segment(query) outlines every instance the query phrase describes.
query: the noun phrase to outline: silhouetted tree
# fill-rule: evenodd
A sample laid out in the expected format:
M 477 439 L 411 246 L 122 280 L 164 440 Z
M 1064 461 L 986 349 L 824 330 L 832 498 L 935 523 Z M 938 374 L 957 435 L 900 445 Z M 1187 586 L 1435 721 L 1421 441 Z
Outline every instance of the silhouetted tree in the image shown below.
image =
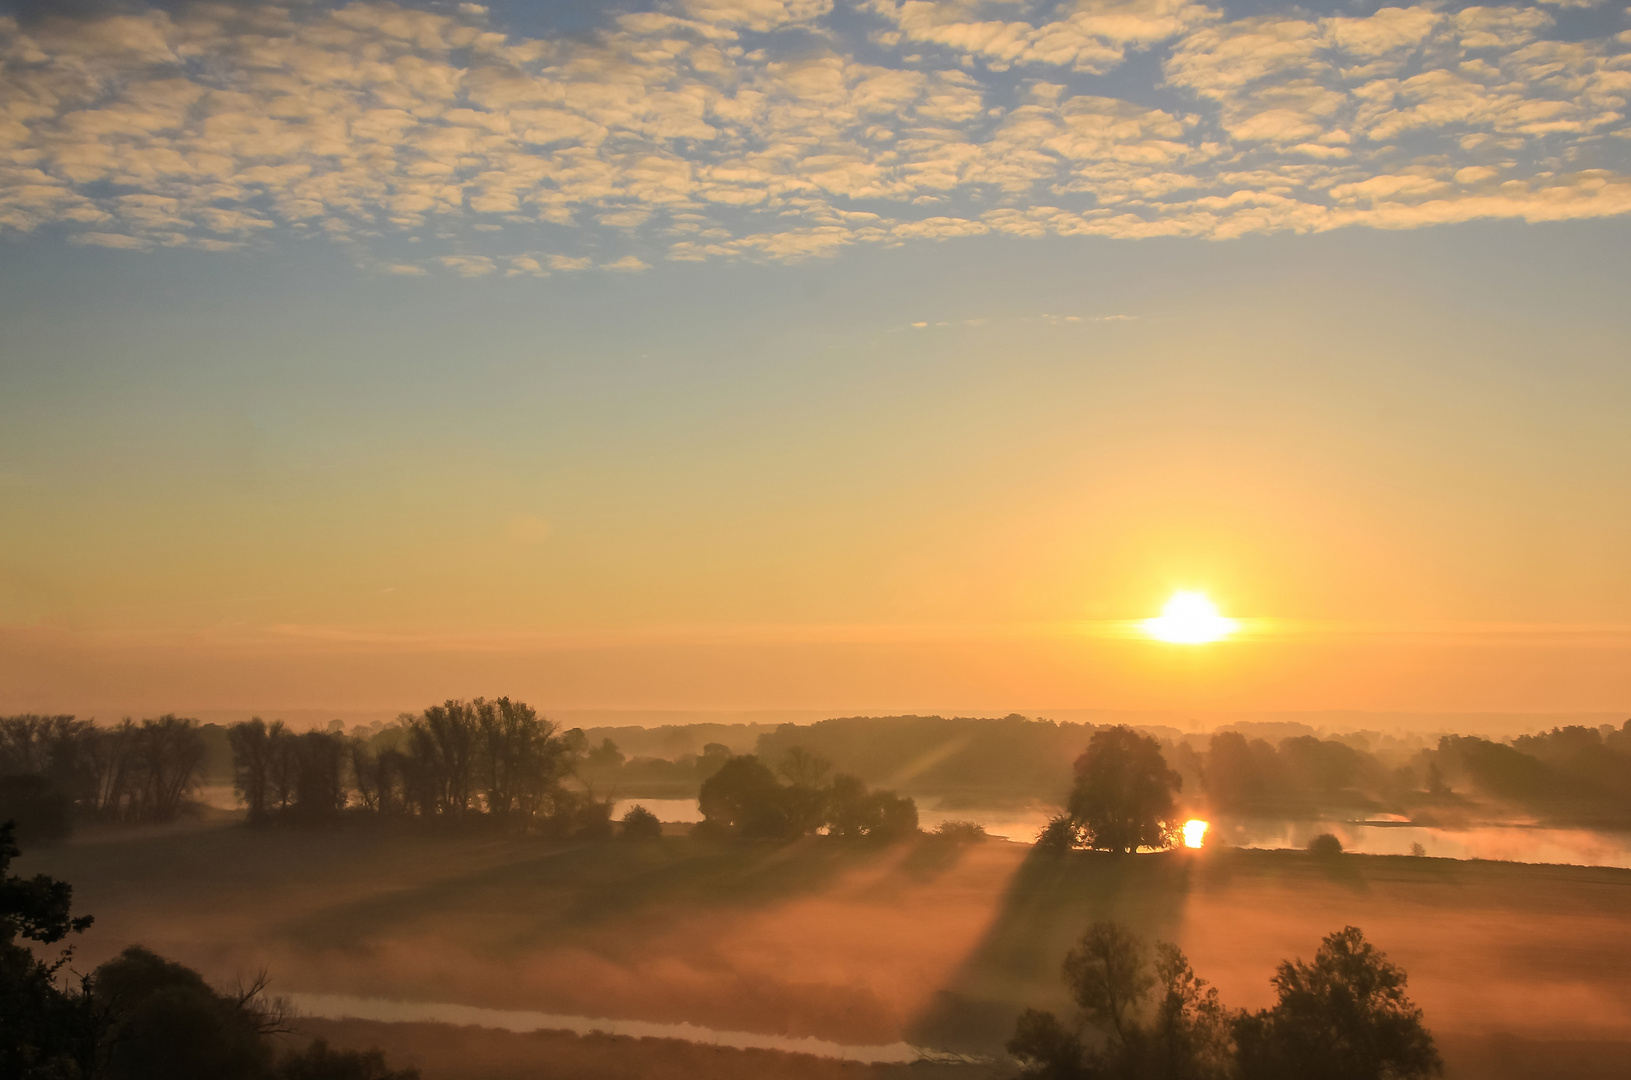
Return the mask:
M 1083 828 L 1067 813 L 1052 817 L 1035 838 L 1035 847 L 1038 851 L 1051 854 L 1057 854 L 1069 851 L 1084 844 Z
M 1170 943 L 1157 943 L 1154 969 L 1146 962 L 1142 942 L 1119 924 L 1103 922 L 1092 925 L 1063 961 L 1063 977 L 1078 1008 L 1079 1023 L 1070 1029 L 1051 1013 L 1027 1010 L 1020 1018 L 1007 1049 L 1021 1061 L 1026 1076 L 1035 1078 L 1129 1080 L 1223 1080 L 1231 1074 L 1230 1020 L 1218 1000 L 1217 991 L 1195 975 L 1182 951 Z M 1098 1038 L 1091 1044 L 1081 1034 L 1083 1027 L 1095 1029 Z M 1157 991 L 1147 1018 L 1144 1004 Z
M 273 1055 L 263 1036 L 278 1027 L 278 1016 L 265 1008 L 255 993 L 230 997 L 216 993 L 196 972 L 139 946 L 132 946 L 97 969 L 91 978 L 94 991 L 112 1013 L 105 1075 L 111 1080 L 173 1080 L 208 1077 L 212 1080 L 260 1080 L 270 1072 Z
M 1344 849 L 1338 837 L 1330 833 L 1321 833 L 1308 842 L 1307 849 L 1311 855 L 1322 858 L 1330 858 L 1341 855 Z
M 1075 782 L 1068 805 L 1071 818 L 1084 829 L 1089 844 L 1094 848 L 1131 853 L 1142 846 L 1165 847 L 1171 843 L 1171 820 L 1174 810 L 1173 794 L 1181 784 L 1181 778 L 1168 768 L 1157 741 L 1122 725 L 1095 731 L 1085 752 L 1075 762 Z
M 267 820 L 270 808 L 273 742 L 282 729 L 281 721 L 270 727 L 258 716 L 248 721 L 232 725 L 227 729 L 234 760 L 234 788 L 247 808 L 247 819 L 250 824 L 261 824 Z
M 608 737 L 603 739 L 601 744 L 587 752 L 584 763 L 587 768 L 603 771 L 617 769 L 625 762 L 625 756 L 614 741 Z
M 1443 1069 L 1431 1036 L 1422 1023 L 1422 1013 L 1405 994 L 1406 974 L 1366 941 L 1360 929 L 1351 926 L 1325 937 L 1311 965 L 1298 960 L 1281 962 L 1272 981 L 1280 999 L 1272 1009 L 1241 1015 L 1234 1025 L 1241 1075 L 1257 1080 L 1413 1080 L 1439 1074 Z
M 1021 1075 L 1032 1080 L 1092 1080 L 1096 1072 L 1089 1063 L 1087 1049 L 1078 1032 L 1067 1030 L 1054 1013 L 1026 1008 L 1018 1018 L 1014 1035 L 1004 1047 L 1021 1064 Z
M 1196 975 L 1182 951 L 1171 943 L 1157 942 L 1155 964 L 1156 996 L 1154 1014 L 1143 1042 L 1145 1074 L 1175 1080 L 1225 1080 L 1232 1071 L 1232 1018 L 1221 1005 L 1217 989 Z
M 884 841 L 900 839 L 916 833 L 918 829 L 918 815 L 914 800 L 888 791 L 869 791 L 861 780 L 850 775 L 837 775 L 826 793 L 828 835 L 852 839 L 865 838 Z
M 699 795 L 699 807 L 706 821 L 716 831 L 752 838 L 783 839 L 791 837 L 792 822 L 782 795 L 782 788 L 769 768 L 753 755 L 730 757 L 714 775 L 703 782 Z
M 635 805 L 628 810 L 621 819 L 622 828 L 619 835 L 623 839 L 633 841 L 644 841 L 660 839 L 662 835 L 662 825 L 656 815 L 642 805 Z
M 1156 982 L 1146 970 L 1140 941 L 1122 926 L 1111 921 L 1092 924 L 1064 959 L 1063 977 L 1082 1015 L 1093 1024 L 1125 1042 L 1132 1016 Z
M 92 918 L 72 916 L 72 889 L 67 883 L 41 875 L 30 878 L 8 875 L 10 863 L 20 852 L 14 841 L 14 822 L 0 823 L 0 1076 L 22 1080 L 44 1080 L 88 1075 L 95 1067 L 99 1030 L 87 995 L 67 991 L 58 985 L 58 975 L 72 955 L 68 948 L 51 961 L 40 960 L 22 940 L 52 945 L 91 926 Z

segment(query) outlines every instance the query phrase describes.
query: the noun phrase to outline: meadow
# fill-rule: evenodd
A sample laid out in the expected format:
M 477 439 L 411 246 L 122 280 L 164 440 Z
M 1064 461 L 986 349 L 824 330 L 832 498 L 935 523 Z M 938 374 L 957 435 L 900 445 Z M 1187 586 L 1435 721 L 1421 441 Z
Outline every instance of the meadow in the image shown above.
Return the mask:
M 1125 856 L 1085 851 L 1052 856 L 997 840 L 960 847 L 923 840 L 882 848 L 816 838 L 785 845 L 704 842 L 676 835 L 653 843 L 550 844 L 531 839 L 351 826 L 326 830 L 251 830 L 223 821 L 189 827 L 95 833 L 25 853 L 16 868 L 73 882 L 77 908 L 98 918 L 75 956 L 80 971 L 138 941 L 227 985 L 267 968 L 276 993 L 332 994 L 674 1023 L 875 1045 L 898 1042 L 994 1059 L 993 1064 L 931 1067 L 966 1077 L 1000 1073 L 1000 1047 L 1021 1007 L 1062 1008 L 1059 959 L 1091 920 L 1114 917 L 1147 937 L 1178 942 L 1231 1007 L 1265 1006 L 1276 961 L 1311 954 L 1323 934 L 1352 923 L 1404 967 L 1453 1077 L 1619 1076 L 1631 1054 L 1631 870 L 1349 854 L 1323 861 L 1301 852 L 1232 849 Z M 633 1073 L 668 1076 L 925 1074 L 929 1066 L 874 1066 L 644 1040 L 308 1019 L 307 1029 L 343 1043 L 378 1044 L 423 1066 L 426 1080 Z

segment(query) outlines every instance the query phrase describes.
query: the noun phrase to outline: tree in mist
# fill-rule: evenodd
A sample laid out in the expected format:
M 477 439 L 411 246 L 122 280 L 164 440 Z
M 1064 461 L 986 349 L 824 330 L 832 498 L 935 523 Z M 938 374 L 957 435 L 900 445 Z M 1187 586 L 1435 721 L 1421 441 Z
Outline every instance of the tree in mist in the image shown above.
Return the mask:
M 227 732 L 233 754 L 235 791 L 247 808 L 248 821 L 253 825 L 266 821 L 271 805 L 271 779 L 273 744 L 282 731 L 282 721 L 276 721 L 270 727 L 257 715 L 249 721 L 232 725 Z
M 1078 943 L 1066 956 L 1063 965 L 1063 977 L 1084 1019 L 1124 1041 L 1131 1024 L 1132 1016 L 1154 985 L 1154 978 L 1146 971 L 1142 943 L 1124 927 L 1112 922 L 1098 922 L 1085 931 Z
M 855 776 L 840 774 L 824 785 L 814 786 L 826 773 L 828 766 L 812 756 L 784 758 L 782 774 L 797 776 L 801 782 L 783 784 L 772 770 L 753 754 L 728 758 L 702 785 L 698 803 L 704 817 L 700 834 L 731 835 L 747 838 L 790 840 L 822 830 L 836 838 L 888 841 L 915 834 L 919 828 L 915 801 L 888 791 L 871 790 Z
M 853 839 L 894 840 L 917 833 L 918 815 L 914 800 L 886 791 L 870 791 L 858 777 L 841 774 L 833 779 L 827 794 L 827 829 L 830 836 Z
M 705 780 L 699 792 L 699 810 L 713 831 L 753 838 L 776 839 L 791 839 L 791 819 L 782 796 L 782 788 L 772 771 L 753 754 L 730 757 L 714 775 Z
M 1022 1064 L 1026 1077 L 1059 1080 L 1095 1078 L 1185 1080 L 1223 1080 L 1231 1071 L 1230 1020 L 1218 1000 L 1217 991 L 1195 975 L 1181 949 L 1168 943 L 1157 943 L 1153 965 L 1146 958 L 1144 944 L 1121 925 L 1104 921 L 1090 926 L 1064 960 L 1062 975 L 1079 1012 L 1069 1027 L 1053 1014 L 1030 1009 L 1022 1014 L 1007 1048 Z
M 1090 847 L 1132 853 L 1142 846 L 1159 848 L 1170 845 L 1175 793 L 1181 785 L 1181 778 L 1168 768 L 1157 741 L 1122 725 L 1095 731 L 1086 750 L 1075 762 L 1075 781 L 1067 806 L 1072 819 L 1083 828 Z
M 1339 838 L 1330 833 L 1321 833 L 1312 838 L 1307 845 L 1308 852 L 1318 858 L 1333 858 L 1343 853 L 1343 847 Z
M 584 758 L 584 764 L 586 768 L 599 771 L 615 770 L 625 762 L 626 758 L 616 743 L 609 737 L 603 739 L 602 743 L 587 752 Z
M 602 837 L 611 835 L 610 802 L 566 785 L 581 757 L 582 741 L 558 734 L 556 726 L 524 703 L 505 698 L 448 701 L 417 714 L 404 714 L 395 725 L 348 737 L 341 726 L 295 735 L 278 722 L 268 725 L 256 719 L 229 729 L 237 786 L 253 824 L 274 820 L 310 824 L 334 820 L 347 811 L 453 822 L 469 822 L 519 832 L 536 830 L 551 836 Z
M 573 752 L 567 743 L 556 735 L 556 726 L 525 704 L 502 697 L 491 703 L 478 698 L 475 704 L 481 739 L 480 764 L 484 778 L 484 804 L 488 813 L 524 828 L 530 820 L 556 812 L 563 800 L 563 782 L 574 770 Z
M 129 719 L 108 729 L 68 716 L 26 716 L 0 717 L 0 797 L 23 822 L 25 836 L 37 821 L 59 834 L 73 817 L 120 822 L 168 822 L 178 817 L 197 787 L 206 750 L 196 722 L 170 715 L 137 723 Z
M 1272 981 L 1279 999 L 1274 1008 L 1240 1016 L 1234 1026 L 1241 1076 L 1259 1080 L 1415 1080 L 1439 1074 L 1443 1069 L 1432 1038 L 1423 1023 L 1422 1011 L 1406 996 L 1406 973 L 1368 942 L 1358 928 L 1351 926 L 1325 937 L 1311 965 L 1298 960 L 1281 962 Z
M 831 763 L 801 747 L 793 747 L 783 757 L 776 767 L 777 774 L 788 782 L 780 794 L 789 820 L 789 833 L 794 836 L 808 835 L 817 831 L 828 821 L 832 791 L 823 784 L 832 768 Z
M 623 815 L 619 835 L 621 839 L 632 841 L 648 841 L 660 839 L 662 835 L 662 824 L 655 814 L 642 805 L 634 805 Z

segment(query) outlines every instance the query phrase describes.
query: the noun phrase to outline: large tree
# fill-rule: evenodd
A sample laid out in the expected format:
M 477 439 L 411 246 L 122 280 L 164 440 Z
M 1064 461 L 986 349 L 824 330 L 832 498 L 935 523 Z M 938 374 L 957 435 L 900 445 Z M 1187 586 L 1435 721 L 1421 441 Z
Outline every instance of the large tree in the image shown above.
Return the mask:
M 1168 767 L 1157 741 L 1122 725 L 1096 731 L 1083 754 L 1075 761 L 1075 780 L 1068 807 L 1072 819 L 1083 828 L 1090 847 L 1131 853 L 1142 847 L 1168 847 L 1172 835 L 1173 795 L 1181 786 L 1181 777 Z

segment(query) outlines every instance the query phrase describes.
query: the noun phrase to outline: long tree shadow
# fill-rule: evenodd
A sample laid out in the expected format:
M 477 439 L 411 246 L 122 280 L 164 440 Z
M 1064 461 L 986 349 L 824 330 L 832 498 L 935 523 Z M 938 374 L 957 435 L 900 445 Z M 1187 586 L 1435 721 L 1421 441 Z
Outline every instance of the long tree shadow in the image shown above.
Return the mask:
M 880 848 L 811 840 L 788 845 L 744 843 L 705 844 L 676 838 L 653 844 L 610 843 L 538 849 L 509 861 L 441 876 L 382 882 L 379 889 L 279 921 L 273 933 L 302 947 L 355 948 L 380 935 L 410 935 L 434 926 L 438 935 L 452 932 L 478 939 L 486 936 L 483 925 L 502 935 L 504 948 L 533 946 L 575 937 L 578 932 L 645 912 L 752 908 L 824 890 L 847 871 L 882 857 Z
M 1061 960 L 1080 935 L 1093 921 L 1109 919 L 1123 923 L 1148 940 L 1175 937 L 1192 885 L 1196 861 L 1182 853 L 1123 855 L 1096 852 L 1050 853 L 1034 849 L 1011 879 L 992 924 L 949 982 L 934 995 L 927 1009 L 912 1023 L 907 1038 L 915 1044 L 975 1054 L 996 1054 L 1012 1032 L 1015 1019 L 1025 1006 L 1067 1011 L 1070 1003 L 1060 978 Z

